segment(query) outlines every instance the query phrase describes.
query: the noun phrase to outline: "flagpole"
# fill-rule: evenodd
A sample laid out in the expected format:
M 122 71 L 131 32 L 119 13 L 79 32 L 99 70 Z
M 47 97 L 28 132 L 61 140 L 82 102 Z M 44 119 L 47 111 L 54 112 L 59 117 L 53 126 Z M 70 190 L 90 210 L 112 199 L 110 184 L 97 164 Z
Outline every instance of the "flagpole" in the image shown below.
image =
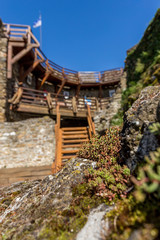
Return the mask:
M 40 26 L 40 47 L 42 50 L 42 23 Z M 40 18 L 42 22 L 41 16 L 40 14 Z

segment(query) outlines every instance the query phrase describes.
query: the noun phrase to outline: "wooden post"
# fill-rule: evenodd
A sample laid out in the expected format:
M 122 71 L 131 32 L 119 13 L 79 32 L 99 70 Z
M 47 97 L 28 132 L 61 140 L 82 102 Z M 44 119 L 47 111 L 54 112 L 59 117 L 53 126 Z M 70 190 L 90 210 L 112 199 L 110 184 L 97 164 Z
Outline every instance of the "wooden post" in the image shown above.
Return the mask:
M 11 43 L 8 43 L 8 54 L 7 69 L 7 78 L 11 78 L 12 76 L 12 65 L 11 61 L 12 57 L 12 47 Z

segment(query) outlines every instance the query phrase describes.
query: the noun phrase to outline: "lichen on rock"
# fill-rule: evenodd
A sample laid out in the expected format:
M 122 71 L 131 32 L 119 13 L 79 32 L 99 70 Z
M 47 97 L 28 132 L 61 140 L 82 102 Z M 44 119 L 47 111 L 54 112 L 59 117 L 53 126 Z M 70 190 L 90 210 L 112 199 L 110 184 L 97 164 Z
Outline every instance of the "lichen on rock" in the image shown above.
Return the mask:
M 92 199 L 88 196 L 81 197 L 80 194 L 73 191 L 74 187 L 82 181 L 84 170 L 92 166 L 92 161 L 85 159 L 77 158 L 69 161 L 67 165 L 59 172 L 53 176 L 51 175 L 41 180 L 27 182 L 23 182 L 14 184 L 9 187 L 0 188 L 0 239 L 53 239 L 72 239 L 84 225 L 87 220 L 87 216 L 91 208 L 96 206 L 101 203 L 95 199 L 96 197 Z
M 159 117 L 157 113 L 160 111 L 160 86 L 151 86 L 142 90 L 142 91 L 138 99 L 134 103 L 130 109 L 125 113 L 124 118 L 124 124 L 122 132 L 122 147 L 121 154 L 128 167 L 133 171 L 136 167 L 137 163 L 143 161 L 145 155 L 149 155 L 149 151 L 155 151 L 158 146 L 158 141 L 155 135 L 150 132 L 149 127 L 152 124 L 159 121 Z

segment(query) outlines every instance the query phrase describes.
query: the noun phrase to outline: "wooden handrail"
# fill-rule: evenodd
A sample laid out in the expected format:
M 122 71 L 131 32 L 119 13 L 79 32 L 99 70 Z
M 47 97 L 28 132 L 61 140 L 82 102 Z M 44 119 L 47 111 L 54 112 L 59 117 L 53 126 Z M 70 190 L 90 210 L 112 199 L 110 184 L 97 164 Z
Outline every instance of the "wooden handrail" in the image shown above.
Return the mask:
M 56 109 L 56 114 L 57 118 L 55 126 L 55 137 L 56 141 L 55 152 L 55 160 L 52 165 L 52 173 L 54 173 L 60 170 L 62 164 L 61 159 L 61 154 L 62 138 L 62 131 L 60 127 L 60 113 L 59 109 L 60 107 L 58 103 Z
M 32 105 L 43 107 L 47 107 L 50 113 L 51 110 L 56 108 L 56 107 L 58 103 L 64 108 L 62 109 L 67 109 L 72 110 L 75 114 L 81 111 L 86 111 L 86 100 L 82 97 L 78 97 L 75 99 L 76 103 L 76 111 L 73 105 L 73 98 L 74 97 L 70 96 L 66 99 L 64 95 L 63 94 L 59 94 L 57 98 L 56 93 L 48 92 L 29 88 L 21 87 L 22 91 L 22 94 L 20 99 L 18 103 L 31 104 Z M 89 109 L 89 111 L 96 111 L 100 109 L 102 109 L 108 105 L 111 98 L 102 98 L 90 97 L 91 105 Z M 12 105 L 16 105 L 17 103 L 13 101 Z
M 90 138 L 94 137 L 92 136 L 96 134 L 95 130 L 95 126 L 93 121 L 92 120 L 90 108 L 90 107 L 87 103 L 87 118 L 89 126 L 89 134 Z
M 64 68 L 64 73 L 70 77 L 67 81 L 72 83 L 79 84 L 79 78 L 81 78 L 82 85 L 89 84 L 103 84 L 113 82 L 119 82 L 122 74 L 122 69 L 124 68 L 117 68 L 109 70 L 96 72 L 80 72 L 65 68 L 55 63 L 50 60 L 48 60 L 49 66 L 49 68 L 53 74 L 57 71 L 60 74 L 58 78 L 62 80 L 63 80 L 63 76 L 61 76 Z M 24 35 L 28 41 L 28 44 L 32 43 L 36 44 L 32 49 L 32 50 L 37 52 L 37 54 L 41 60 L 45 61 L 48 59 L 47 58 L 44 54 L 39 47 L 40 45 L 38 41 L 31 31 L 31 27 L 27 25 L 13 24 L 3 24 L 5 32 L 6 32 L 8 37 L 11 38 L 13 37 L 14 39 L 17 37 L 14 37 L 17 33 L 20 38 L 24 39 Z M 41 66 L 47 68 L 48 66 L 47 67 L 44 61 L 42 64 L 41 62 Z M 33 48 L 36 47 L 36 50 Z M 84 77 L 80 77 L 80 75 L 82 76 Z

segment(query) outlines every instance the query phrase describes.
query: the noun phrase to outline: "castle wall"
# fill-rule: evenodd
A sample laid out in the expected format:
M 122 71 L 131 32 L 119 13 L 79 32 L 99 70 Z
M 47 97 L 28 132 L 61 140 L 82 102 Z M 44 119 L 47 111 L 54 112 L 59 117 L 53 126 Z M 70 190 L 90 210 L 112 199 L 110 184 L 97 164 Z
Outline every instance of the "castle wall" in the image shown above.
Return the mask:
M 7 39 L 4 35 L 2 29 L 2 23 L 0 20 L 0 122 L 4 122 L 6 119 L 5 108 L 6 110 L 6 105 L 7 87 L 7 54 Z
M 16 122 L 8 122 L 0 123 L 0 168 L 8 168 L 23 167 L 38 166 L 51 165 L 54 159 L 55 149 L 54 121 L 48 117 L 44 117 L 42 118 L 33 118 L 22 121 Z
M 126 88 L 126 75 L 127 74 L 123 73 L 120 83 L 116 86 L 114 95 L 108 101 L 108 107 L 105 109 L 101 110 L 97 112 L 95 112 L 94 120 L 96 132 L 100 134 L 104 132 L 106 129 L 110 127 L 110 123 L 112 118 L 119 112 L 117 111 L 121 108 L 121 104 L 122 90 L 123 92 Z M 106 91 L 109 91 L 109 89 L 106 89 Z M 106 93 L 107 95 L 107 92 Z

